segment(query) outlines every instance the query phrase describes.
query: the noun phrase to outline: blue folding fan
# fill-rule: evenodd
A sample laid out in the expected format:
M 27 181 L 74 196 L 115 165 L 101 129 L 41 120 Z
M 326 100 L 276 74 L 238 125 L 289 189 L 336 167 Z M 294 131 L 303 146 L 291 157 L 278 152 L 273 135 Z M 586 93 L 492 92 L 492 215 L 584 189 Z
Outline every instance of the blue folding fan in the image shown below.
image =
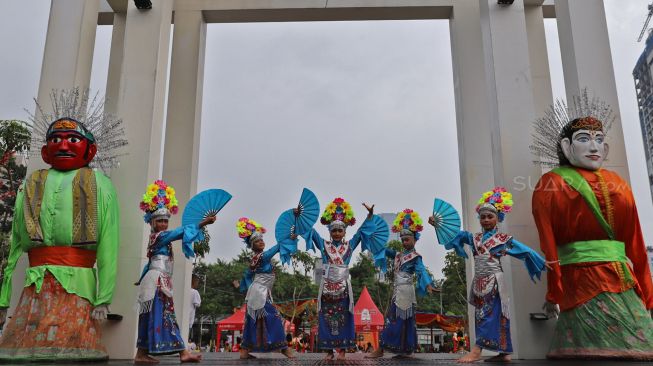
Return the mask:
M 282 264 L 290 263 L 290 256 L 296 252 L 297 248 L 297 239 L 291 239 L 291 235 L 296 233 L 295 219 L 296 219 L 292 209 L 290 209 L 283 212 L 278 219 L 275 226 L 275 238 L 280 247 L 280 255 Z
M 185 208 L 182 217 L 182 225 L 197 224 L 206 217 L 216 215 L 229 201 L 233 197 L 229 193 L 221 189 L 209 189 L 196 194 L 188 203 Z
M 461 220 L 459 215 L 455 208 L 450 204 L 440 199 L 434 199 L 433 214 L 435 221 L 435 229 L 438 242 L 443 245 L 448 243 L 455 238 L 455 236 L 459 233 L 461 226 Z
M 376 266 L 381 268 L 382 271 L 385 272 L 385 249 L 389 236 L 389 227 L 387 223 L 384 219 L 377 215 L 373 215 L 372 219 L 372 223 L 375 225 L 375 229 L 373 233 L 370 237 L 370 243 L 368 248 L 373 255 Z
M 297 209 L 298 208 L 299 213 L 296 218 L 295 227 L 295 232 L 300 235 L 306 237 L 309 233 L 317 221 L 320 209 L 318 199 L 312 191 L 304 187 Z

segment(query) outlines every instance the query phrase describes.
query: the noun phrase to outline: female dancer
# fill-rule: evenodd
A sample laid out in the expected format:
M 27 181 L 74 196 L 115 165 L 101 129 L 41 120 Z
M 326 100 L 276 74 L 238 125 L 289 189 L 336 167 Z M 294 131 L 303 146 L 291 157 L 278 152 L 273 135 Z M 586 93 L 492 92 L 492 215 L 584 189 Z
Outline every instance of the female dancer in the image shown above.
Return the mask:
M 249 266 L 240 282 L 234 280 L 234 286 L 240 288 L 240 292 L 246 292 L 247 310 L 243 338 L 240 350 L 240 359 L 254 358 L 249 352 L 270 352 L 278 350 L 288 358 L 294 358 L 292 351 L 288 347 L 283 326 L 283 320 L 276 309 L 272 304 L 272 297 L 271 292 L 275 279 L 274 266 L 270 260 L 280 251 L 281 244 L 277 244 L 265 251 L 265 243 L 262 235 L 267 231 L 262 226 L 253 220 L 243 217 L 236 224 L 239 236 L 254 253 L 250 261 Z M 294 241 L 297 236 L 293 234 L 290 238 Z

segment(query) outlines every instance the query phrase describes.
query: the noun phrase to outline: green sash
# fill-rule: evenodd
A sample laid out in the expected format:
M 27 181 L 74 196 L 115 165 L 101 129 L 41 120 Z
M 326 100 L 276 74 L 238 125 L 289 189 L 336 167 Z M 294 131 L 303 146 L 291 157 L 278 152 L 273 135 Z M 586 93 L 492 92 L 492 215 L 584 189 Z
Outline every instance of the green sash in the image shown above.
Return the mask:
M 561 265 L 589 262 L 626 262 L 627 258 L 625 252 L 625 243 L 613 240 L 588 240 L 569 243 L 558 247 L 558 253 Z
M 565 265 L 577 263 L 594 262 L 618 262 L 616 269 L 626 284 L 632 283 L 633 279 L 627 264 L 627 257 L 625 253 L 625 243 L 614 240 L 614 234 L 612 229 L 604 217 L 602 213 L 597 199 L 589 184 L 581 174 L 571 167 L 559 167 L 551 171 L 562 177 L 565 182 L 579 193 L 588 205 L 601 226 L 609 236 L 610 240 L 593 240 L 573 242 L 557 247 L 558 256 L 560 261 L 560 265 Z
M 601 226 L 605 231 L 610 239 L 614 239 L 614 234 L 612 229 L 602 214 L 597 198 L 588 183 L 581 174 L 571 167 L 559 167 L 550 171 L 562 177 L 565 182 L 579 193 L 588 205 Z

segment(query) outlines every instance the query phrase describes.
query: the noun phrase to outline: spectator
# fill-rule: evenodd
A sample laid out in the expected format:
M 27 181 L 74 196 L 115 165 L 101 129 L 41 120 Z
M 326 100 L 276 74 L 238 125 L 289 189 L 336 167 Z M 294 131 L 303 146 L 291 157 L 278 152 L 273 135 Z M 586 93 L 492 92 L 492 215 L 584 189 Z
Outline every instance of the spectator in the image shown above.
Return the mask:
M 197 289 L 199 282 L 199 277 L 193 274 L 191 282 L 190 299 L 189 321 L 189 325 L 192 333 L 192 331 L 195 319 L 196 310 L 201 304 L 201 298 L 199 293 Z M 201 328 L 200 331 L 201 333 Z

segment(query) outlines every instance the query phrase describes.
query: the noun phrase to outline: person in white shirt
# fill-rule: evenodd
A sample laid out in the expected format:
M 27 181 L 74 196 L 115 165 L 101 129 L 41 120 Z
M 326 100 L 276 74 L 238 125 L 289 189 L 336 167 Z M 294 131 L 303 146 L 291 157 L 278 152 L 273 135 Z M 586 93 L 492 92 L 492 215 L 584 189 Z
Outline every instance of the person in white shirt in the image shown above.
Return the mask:
M 191 331 L 195 320 L 195 316 L 196 310 L 201 304 L 201 298 L 199 293 L 196 289 L 199 283 L 199 277 L 193 274 L 191 284 L 190 308 L 189 317 L 189 324 Z

